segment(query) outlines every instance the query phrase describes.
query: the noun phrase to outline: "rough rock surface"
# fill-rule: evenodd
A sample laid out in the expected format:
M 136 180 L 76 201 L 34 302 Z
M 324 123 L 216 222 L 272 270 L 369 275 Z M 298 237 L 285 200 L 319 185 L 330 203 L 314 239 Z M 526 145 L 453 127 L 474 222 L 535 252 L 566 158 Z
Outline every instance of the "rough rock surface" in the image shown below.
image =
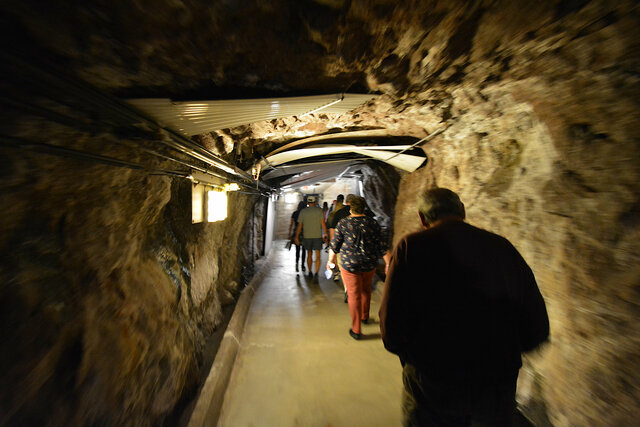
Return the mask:
M 222 321 L 222 307 L 233 302 L 242 282 L 242 267 L 251 265 L 250 227 L 245 227 L 257 198 L 239 193 L 230 196 L 230 218 L 221 223 L 191 224 L 191 182 L 89 162 L 3 148 L 2 202 L 3 216 L 0 245 L 0 299 L 2 326 L 0 424 L 19 425 L 148 425 L 158 423 L 174 410 L 178 400 L 195 392 L 205 339 Z M 107 144 L 112 157 L 146 161 L 148 166 L 163 166 L 133 149 L 114 144 L 114 136 L 101 135 L 98 139 L 26 118 L 20 125 L 34 136 L 44 131 L 58 144 L 69 145 L 71 138 L 85 138 L 80 145 Z
M 363 186 L 363 193 L 369 207 L 373 212 L 377 221 L 384 230 L 387 230 L 389 236 L 393 236 L 393 217 L 398 191 L 400 176 L 396 169 L 386 164 L 378 162 L 370 162 L 370 164 L 361 169 Z
M 568 153 L 556 144 L 548 127 L 535 113 L 530 104 L 516 101 L 506 93 L 501 101 L 499 118 L 488 119 L 483 111 L 473 107 L 440 137 L 425 147 L 431 161 L 427 167 L 403 178 L 396 207 L 396 238 L 421 228 L 416 216 L 416 195 L 425 188 L 436 186 L 448 187 L 458 192 L 467 208 L 468 220 L 473 224 L 505 236 L 517 247 L 533 269 L 548 307 L 551 324 L 551 343 L 529 359 L 521 374 L 519 400 L 541 426 L 547 417 L 556 425 L 632 425 L 639 411 L 633 402 L 638 399 L 638 300 L 637 287 L 640 274 L 636 267 L 640 254 L 638 243 L 640 228 L 637 219 L 637 199 L 640 170 L 628 160 L 639 157 L 636 146 L 606 147 L 614 141 L 574 141 L 571 149 L 587 158 L 583 161 L 572 160 L 570 167 L 565 157 Z M 599 176 L 585 179 L 597 167 Z
M 152 11 L 143 3 L 84 3 L 70 6 L 10 0 L 1 6 L 8 19 L 2 25 L 22 43 L 30 40 L 57 56 L 70 72 L 107 92 L 123 97 L 168 96 L 187 99 L 267 93 L 296 95 L 309 92 L 378 91 L 381 97 L 343 115 L 315 114 L 220 130 L 194 139 L 243 168 L 277 146 L 302 137 L 343 130 L 385 129 L 390 136 L 424 137 L 442 128 L 447 130 L 423 146 L 430 160 L 426 167 L 402 178 L 395 211 L 395 238 L 416 229 L 414 196 L 418 190 L 435 184 L 459 191 L 468 208 L 470 222 L 507 236 L 531 264 L 547 302 L 552 324 L 552 343 L 529 359 L 520 379 L 519 401 L 539 425 L 633 425 L 640 417 L 640 292 L 640 158 L 639 115 L 640 83 L 640 12 L 636 1 L 363 1 L 354 0 L 211 2 L 155 1 Z M 71 361 L 54 372 L 75 372 L 87 340 L 77 341 L 76 307 L 83 306 L 87 322 L 96 322 L 87 304 L 49 306 L 42 302 L 45 281 L 69 283 L 81 288 L 103 308 L 117 305 L 101 294 L 112 282 L 133 284 L 162 274 L 135 236 L 150 236 L 174 199 L 166 178 L 143 178 L 135 173 L 95 173 L 73 163 L 70 177 L 38 161 L 43 179 L 28 179 L 29 160 L 7 154 L 2 196 L 12 212 L 2 224 L 3 291 L 3 306 L 13 300 L 28 319 L 27 336 L 41 323 L 55 329 L 39 328 L 35 345 L 12 340 L 19 352 L 3 354 L 3 368 L 16 370 L 13 378 L 28 381 L 42 376 L 24 376 L 35 368 L 51 373 L 56 360 Z M 192 338 L 180 322 L 191 323 L 191 317 L 215 318 L 218 297 L 200 295 L 203 309 L 189 309 L 189 319 L 166 311 L 177 286 L 169 279 L 161 286 L 143 291 L 132 285 L 124 292 L 149 292 L 149 310 L 168 323 L 164 331 L 184 331 L 161 339 L 158 351 L 148 358 L 188 378 L 193 361 L 174 355 L 172 345 Z M 105 404 L 137 423 L 137 410 L 162 401 L 151 413 L 161 414 L 173 403 L 148 392 L 157 386 L 142 382 L 139 390 L 128 391 L 124 385 L 142 370 L 133 362 L 107 386 L 84 365 L 81 377 L 66 377 L 69 391 L 80 384 L 110 395 Z M 219 264 L 216 224 L 210 233 L 186 245 L 175 263 L 195 261 L 198 281 L 227 270 Z M 60 419 L 77 405 L 41 384 L 40 393 L 15 399 L 59 398 Z M 136 221 L 115 220 L 120 202 L 130 198 Z M 134 325 L 136 313 L 121 313 L 102 328 L 113 334 L 122 318 Z M 77 146 L 113 149 L 92 139 L 67 138 Z M 123 335 L 113 342 L 116 349 L 139 338 Z M 67 278 L 69 261 L 84 274 Z M 127 188 L 155 188 L 133 198 Z M 49 135 L 55 130 L 42 124 L 34 132 Z M 96 177 L 96 182 L 72 179 L 78 175 Z M 34 357 L 13 367 L 23 353 Z M 96 415 L 80 412 L 79 423 Z M 100 253 L 100 266 L 87 261 Z M 373 177 L 371 192 L 382 193 Z M 101 214 L 96 206 L 104 205 L 109 215 Z M 248 214 L 248 199 L 240 210 Z M 374 209 L 389 209 L 385 201 Z

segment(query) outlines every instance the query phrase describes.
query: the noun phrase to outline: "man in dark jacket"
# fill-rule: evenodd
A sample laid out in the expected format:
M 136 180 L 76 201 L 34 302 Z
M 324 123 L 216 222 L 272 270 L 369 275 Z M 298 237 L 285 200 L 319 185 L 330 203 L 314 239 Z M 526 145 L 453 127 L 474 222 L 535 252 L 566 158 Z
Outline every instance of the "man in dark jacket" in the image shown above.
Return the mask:
M 386 349 L 398 355 L 403 366 L 405 426 L 466 426 L 471 425 L 510 426 L 514 415 L 516 382 L 521 362 L 521 353 L 534 349 L 549 337 L 549 323 L 545 304 L 530 268 L 515 248 L 504 238 L 466 223 L 464 206 L 455 192 L 441 188 L 424 191 L 418 200 L 419 215 L 425 230 L 405 236 L 397 245 L 391 258 L 379 315 L 381 332 Z

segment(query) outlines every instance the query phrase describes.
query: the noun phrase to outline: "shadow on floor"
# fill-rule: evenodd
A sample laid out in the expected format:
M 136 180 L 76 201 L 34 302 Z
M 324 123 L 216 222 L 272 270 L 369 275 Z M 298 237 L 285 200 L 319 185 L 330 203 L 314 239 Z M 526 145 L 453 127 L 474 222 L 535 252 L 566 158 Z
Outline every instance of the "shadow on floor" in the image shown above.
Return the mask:
M 380 340 L 381 338 L 381 334 L 379 333 L 375 333 L 371 334 L 362 334 L 360 338 L 360 340 Z

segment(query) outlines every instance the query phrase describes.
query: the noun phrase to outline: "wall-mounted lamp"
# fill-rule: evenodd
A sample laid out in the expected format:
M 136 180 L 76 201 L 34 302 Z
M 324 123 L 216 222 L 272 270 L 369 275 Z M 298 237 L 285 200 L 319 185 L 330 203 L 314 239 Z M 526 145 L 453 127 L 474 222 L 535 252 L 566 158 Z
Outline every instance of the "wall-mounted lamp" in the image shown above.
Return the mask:
M 202 185 L 192 184 L 192 223 L 199 223 L 204 221 L 204 207 L 205 191 L 205 187 Z
M 238 183 L 225 183 L 223 179 L 196 171 L 193 171 L 187 178 L 193 182 L 192 187 L 192 223 L 209 222 L 214 222 L 221 221 L 227 218 L 228 214 L 228 202 L 227 193 L 231 191 L 237 191 L 241 189 Z
M 207 221 L 212 222 L 221 221 L 227 218 L 227 193 L 228 192 L 224 191 L 211 190 L 207 192 Z

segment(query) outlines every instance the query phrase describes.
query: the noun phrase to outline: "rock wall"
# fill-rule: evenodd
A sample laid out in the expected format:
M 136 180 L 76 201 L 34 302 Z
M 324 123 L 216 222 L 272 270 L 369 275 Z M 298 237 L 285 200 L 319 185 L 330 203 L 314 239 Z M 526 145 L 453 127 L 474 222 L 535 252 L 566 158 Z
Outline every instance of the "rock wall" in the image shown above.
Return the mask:
M 393 222 L 394 212 L 400 179 L 400 175 L 396 169 L 386 164 L 379 162 L 370 162 L 370 164 L 362 168 L 363 178 L 363 191 L 369 207 L 373 212 L 377 221 L 390 238 L 393 234 Z
M 638 104 L 637 61 L 630 52 L 637 43 L 632 28 L 639 15 L 626 3 L 620 3 L 615 11 L 597 2 L 583 3 L 568 11 L 559 5 L 554 16 L 544 9 L 530 10 L 525 20 L 523 10 L 511 9 L 484 11 L 481 19 L 473 23 L 473 39 L 453 61 L 442 55 L 442 73 L 453 73 L 444 79 L 440 73 L 432 83 L 442 89 L 429 88 L 420 95 L 431 108 L 425 111 L 425 125 L 439 114 L 447 131 L 423 147 L 431 160 L 425 168 L 403 178 L 396 208 L 396 240 L 405 233 L 418 229 L 414 197 L 419 190 L 433 186 L 449 187 L 461 194 L 470 222 L 505 236 L 518 248 L 534 270 L 550 314 L 552 343 L 527 359 L 520 378 L 518 400 L 538 425 L 633 425 L 640 416 L 640 335 L 639 320 L 640 248 L 640 150 L 637 126 L 640 121 Z M 439 52 L 450 53 L 453 38 Z M 432 62 L 422 64 L 433 77 Z M 403 106 L 407 115 L 418 106 Z M 440 57 L 433 49 L 428 56 Z
M 181 398 L 195 393 L 206 339 L 222 320 L 222 306 L 232 304 L 242 285 L 243 269 L 252 264 L 250 223 L 257 196 L 234 193 L 229 195 L 229 219 L 219 223 L 191 224 L 191 183 L 187 180 L 75 159 L 4 147 L 0 148 L 1 167 L 0 199 L 3 210 L 0 226 L 0 316 L 1 320 L 0 379 L 0 425 L 156 425 L 172 412 Z M 90 135 L 31 117 L 15 117 L 12 122 L 3 121 L 3 133 L 13 130 L 13 135 L 86 150 L 145 164 L 150 169 L 176 166 L 134 149 L 135 144 L 123 145 L 124 136 L 111 134 Z

